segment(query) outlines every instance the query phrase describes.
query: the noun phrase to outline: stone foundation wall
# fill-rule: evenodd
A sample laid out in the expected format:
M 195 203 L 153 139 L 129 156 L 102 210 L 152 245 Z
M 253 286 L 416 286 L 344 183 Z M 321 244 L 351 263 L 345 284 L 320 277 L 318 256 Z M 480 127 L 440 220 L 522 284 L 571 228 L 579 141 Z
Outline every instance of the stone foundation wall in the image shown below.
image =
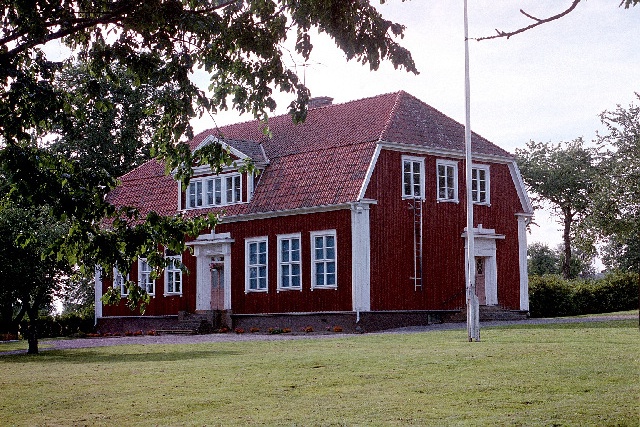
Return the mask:
M 110 333 L 111 334 L 124 334 L 128 332 L 134 333 L 140 330 L 145 334 L 151 331 L 174 328 L 177 323 L 179 317 L 177 316 L 123 316 L 103 317 L 97 319 L 96 332 L 102 334 Z

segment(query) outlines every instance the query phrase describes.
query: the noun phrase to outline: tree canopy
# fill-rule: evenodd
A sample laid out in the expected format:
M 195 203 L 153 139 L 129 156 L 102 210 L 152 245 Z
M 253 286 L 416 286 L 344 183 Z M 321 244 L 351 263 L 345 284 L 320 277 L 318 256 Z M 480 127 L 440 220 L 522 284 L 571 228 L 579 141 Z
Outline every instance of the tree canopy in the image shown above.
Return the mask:
M 639 243 L 640 239 L 640 106 L 633 104 L 626 108 L 619 105 L 614 111 L 606 111 L 601 114 L 601 119 L 608 132 L 598 138 L 604 151 L 601 163 L 602 173 L 597 183 L 597 192 L 594 201 L 593 212 L 587 225 L 590 231 L 598 234 L 607 244 L 605 261 L 612 267 L 640 271 Z M 640 102 L 640 94 L 636 93 L 636 97 Z
M 356 0 L 111 0 L 83 1 L 35 0 L 31 2 L 7 1 L 0 20 L 0 173 L 3 177 L 2 206 L 14 203 L 25 209 L 45 209 L 54 220 L 68 224 L 65 232 L 44 251 L 69 264 L 100 265 L 108 272 L 114 264 L 126 271 L 136 257 L 144 256 L 157 272 L 167 264 L 159 248 L 183 252 L 186 239 L 216 225 L 217 216 L 188 219 L 180 215 L 161 217 L 152 211 L 144 219 L 131 207 L 116 208 L 108 203 L 105 195 L 117 185 L 116 175 L 144 160 L 148 154 L 158 157 L 178 179 L 188 182 L 194 165 L 209 164 L 215 170 L 231 160 L 227 154 L 212 144 L 193 154 L 185 142 L 194 135 L 189 122 L 194 117 L 232 108 L 264 120 L 275 108 L 274 91 L 290 93 L 289 110 L 294 121 L 304 121 L 309 92 L 294 70 L 285 65 L 294 52 L 306 61 L 313 49 L 312 36 L 316 30 L 330 35 L 349 60 L 361 61 L 375 71 L 383 60 L 417 74 L 411 54 L 396 41 L 403 36 L 404 26 L 385 19 L 368 1 Z M 71 50 L 68 59 L 48 58 L 46 44 L 59 41 Z M 209 91 L 198 88 L 190 78 L 195 70 L 202 69 L 210 75 Z M 129 296 L 132 306 L 146 299 L 132 283 Z M 126 101 L 134 96 L 139 102 L 136 109 Z M 136 131 L 131 123 L 141 124 Z
M 597 149 L 585 147 L 583 140 L 580 138 L 568 143 L 561 144 L 539 143 L 530 140 L 525 149 L 516 149 L 517 161 L 526 184 L 533 192 L 532 201 L 537 204 L 547 201 L 551 203 L 554 211 L 561 219 L 563 227 L 563 237 L 564 251 L 562 273 L 565 278 L 570 278 L 571 274 L 572 242 L 575 235 L 577 225 L 584 220 L 590 211 L 596 186 L 595 182 L 599 173 L 597 162 Z

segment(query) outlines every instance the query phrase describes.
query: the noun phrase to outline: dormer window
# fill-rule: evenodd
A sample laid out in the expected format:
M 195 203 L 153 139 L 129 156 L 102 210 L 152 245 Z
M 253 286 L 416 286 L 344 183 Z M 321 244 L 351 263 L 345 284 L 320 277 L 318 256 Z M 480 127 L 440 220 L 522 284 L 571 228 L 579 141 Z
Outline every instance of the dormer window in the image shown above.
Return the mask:
M 192 179 L 187 190 L 186 205 L 187 209 L 192 209 L 210 207 L 223 206 L 242 202 L 242 181 L 240 173 L 226 174 L 226 175 Z

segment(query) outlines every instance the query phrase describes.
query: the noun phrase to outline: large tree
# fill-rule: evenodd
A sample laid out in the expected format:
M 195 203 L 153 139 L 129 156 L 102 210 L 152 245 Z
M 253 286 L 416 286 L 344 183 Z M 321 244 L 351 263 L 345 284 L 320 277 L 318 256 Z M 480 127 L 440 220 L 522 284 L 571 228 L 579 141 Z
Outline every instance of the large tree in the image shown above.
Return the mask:
M 51 217 L 45 208 L 23 208 L 13 204 L 0 209 L 0 274 L 0 314 L 1 320 L 0 329 L 4 332 L 15 332 L 19 324 L 26 316 L 29 320 L 26 333 L 29 345 L 28 352 L 33 354 L 38 353 L 36 322 L 41 308 L 49 306 L 62 289 L 65 278 L 70 272 L 69 264 L 59 258 L 49 250 L 52 244 L 66 232 L 66 225 Z
M 184 251 L 186 238 L 216 225 L 216 216 L 188 219 L 181 216 L 161 217 L 152 211 L 143 219 L 131 208 L 114 209 L 104 197 L 118 183 L 111 172 L 102 167 L 87 164 L 78 153 L 91 151 L 92 138 L 77 124 L 86 120 L 87 110 L 98 110 L 119 120 L 113 99 L 116 93 L 94 83 L 105 75 L 117 86 L 127 79 L 133 82 L 135 91 L 157 114 L 151 139 L 151 154 L 156 156 L 185 183 L 189 180 L 193 165 L 210 164 L 215 171 L 230 160 L 228 154 L 213 144 L 193 154 L 185 142 L 193 135 L 189 120 L 198 115 L 216 112 L 230 107 L 266 120 L 268 112 L 275 110 L 274 90 L 291 93 L 289 108 L 294 121 L 304 120 L 309 92 L 293 70 L 284 64 L 292 57 L 286 40 L 293 38 L 293 50 L 307 61 L 313 47 L 311 40 L 316 29 L 331 36 L 345 55 L 377 69 L 383 60 L 412 72 L 418 72 L 409 52 L 395 41 L 403 35 L 404 26 L 386 20 L 367 1 L 359 0 L 111 0 L 85 1 L 36 0 L 27 3 L 15 0 L 7 1 L 0 22 L 0 172 L 9 187 L 3 194 L 5 203 L 16 202 L 30 208 L 45 208 L 54 219 L 68 223 L 68 232 L 48 248 L 71 264 L 92 265 L 97 262 L 108 272 L 114 264 L 126 271 L 137 256 L 145 256 L 159 271 L 166 262 L 157 248 L 163 247 L 178 253 Z M 60 84 L 64 64 L 48 59 L 44 45 L 59 40 L 71 49 L 69 60 L 82 63 L 82 75 L 68 74 L 66 84 Z M 189 77 L 199 67 L 211 75 L 210 92 L 199 89 Z M 146 298 L 136 285 L 130 284 L 129 298 L 132 306 Z M 51 133 L 61 136 L 66 145 L 56 145 L 57 152 L 50 150 Z M 119 138 L 105 129 L 100 129 L 105 138 Z M 150 89 L 166 88 L 159 93 Z
M 579 138 L 571 142 L 561 144 L 539 143 L 530 140 L 525 149 L 516 149 L 517 161 L 522 173 L 523 179 L 530 190 L 534 193 L 532 199 L 539 207 L 542 202 L 550 203 L 555 214 L 559 216 L 563 229 L 563 246 L 562 273 L 565 278 L 570 278 L 571 274 L 572 244 L 575 240 L 575 234 L 577 227 L 590 211 L 595 187 L 595 181 L 598 176 L 597 155 L 597 149 L 586 147 L 582 139 Z
M 638 251 L 640 239 L 640 105 L 631 104 L 627 109 L 619 105 L 614 111 L 606 111 L 601 114 L 601 119 L 608 132 L 598 138 L 605 150 L 602 162 L 602 173 L 598 182 L 593 214 L 589 225 L 605 240 L 605 259 L 610 267 L 640 271 L 640 256 Z M 636 97 L 640 100 L 640 94 L 636 93 Z

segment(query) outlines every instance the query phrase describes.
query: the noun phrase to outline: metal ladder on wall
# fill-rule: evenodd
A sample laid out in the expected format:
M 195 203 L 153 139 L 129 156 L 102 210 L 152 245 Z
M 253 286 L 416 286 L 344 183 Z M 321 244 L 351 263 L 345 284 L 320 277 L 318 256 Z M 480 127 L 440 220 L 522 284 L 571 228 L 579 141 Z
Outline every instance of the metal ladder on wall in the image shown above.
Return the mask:
M 422 286 L 423 282 L 422 278 L 423 272 L 423 237 L 422 200 L 417 197 L 413 199 L 413 203 L 410 207 L 413 211 L 413 238 L 414 260 L 414 274 L 411 278 L 414 282 L 414 288 L 417 292 L 418 289 L 422 290 Z

